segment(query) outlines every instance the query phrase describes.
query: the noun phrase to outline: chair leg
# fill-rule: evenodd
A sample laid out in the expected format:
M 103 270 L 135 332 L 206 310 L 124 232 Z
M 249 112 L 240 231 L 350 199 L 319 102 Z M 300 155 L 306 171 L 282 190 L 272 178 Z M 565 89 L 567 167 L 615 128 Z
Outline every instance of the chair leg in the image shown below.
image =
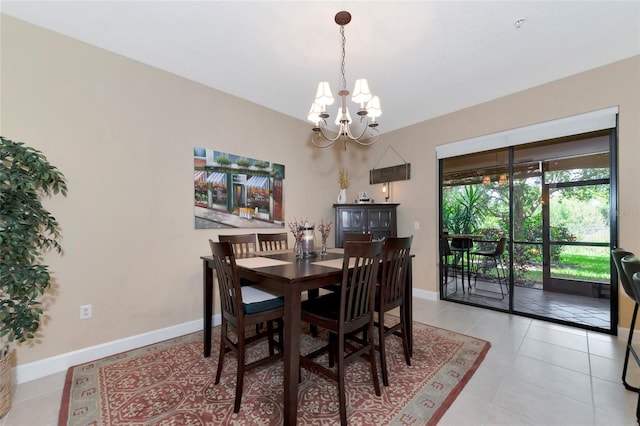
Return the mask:
M 636 420 L 639 425 L 640 425 L 640 395 L 639 393 L 636 409 Z
M 366 341 L 369 347 L 369 354 L 370 368 L 376 396 L 381 396 L 381 392 L 377 370 L 377 364 L 375 354 L 374 329 L 373 317 L 368 328 L 368 338 Z
M 632 342 L 635 326 L 639 305 L 637 302 L 634 307 L 630 328 L 626 350 L 622 374 L 622 380 L 624 385 L 626 389 L 636 392 L 640 392 L 640 388 L 630 385 L 626 380 L 626 376 L 628 365 L 630 352 L 632 347 Z
M 225 352 L 225 346 L 224 337 L 227 331 L 226 323 L 221 324 L 221 334 L 219 348 L 219 352 L 218 363 L 215 381 L 215 384 L 219 384 L 221 376 L 222 369 L 224 361 Z
M 337 359 L 337 371 L 338 389 L 339 405 L 341 425 L 343 426 L 347 426 L 346 405 L 345 373 L 344 352 L 344 336 L 339 336 L 337 344 L 337 350 L 338 354 Z
M 378 313 L 378 335 L 380 355 L 381 363 L 382 381 L 384 386 L 389 386 L 388 374 L 386 354 L 385 336 L 384 313 L 382 311 Z
M 500 289 L 501 295 L 501 299 L 499 300 L 503 300 L 505 295 L 502 288 L 502 278 L 500 274 L 500 268 L 498 264 L 498 259 L 495 257 L 493 257 L 494 263 L 495 265 L 498 282 Z
M 240 409 L 243 387 L 243 383 L 245 368 L 245 357 L 244 330 L 239 330 L 238 333 L 242 335 L 238 337 L 238 360 L 235 396 L 234 409 L 234 413 L 238 413 Z
M 404 305 L 402 305 L 400 309 L 402 336 L 403 349 L 405 357 L 405 361 L 408 366 L 411 366 L 409 346 L 407 331 L 408 328 L 405 320 L 404 309 Z
M 273 338 L 274 334 L 273 323 L 272 321 L 267 321 L 268 346 L 269 350 L 269 356 L 273 356 L 275 352 L 274 349 L 274 342 Z
M 338 351 L 337 337 L 338 336 L 334 333 L 329 332 L 329 340 L 328 357 L 329 367 L 332 368 L 335 366 L 336 356 L 340 356 L 340 354 L 336 352 Z

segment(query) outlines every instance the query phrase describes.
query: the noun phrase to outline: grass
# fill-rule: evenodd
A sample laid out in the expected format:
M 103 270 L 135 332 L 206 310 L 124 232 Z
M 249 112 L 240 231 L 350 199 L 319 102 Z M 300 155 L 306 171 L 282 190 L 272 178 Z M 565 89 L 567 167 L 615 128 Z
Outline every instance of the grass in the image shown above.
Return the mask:
M 552 274 L 555 276 L 588 280 L 599 281 L 608 281 L 610 278 L 610 262 L 609 257 L 579 254 L 563 254 L 561 257 L 561 264 L 552 268 Z
M 561 254 L 560 262 L 552 265 L 551 272 L 553 277 L 579 280 L 599 282 L 609 282 L 610 278 L 610 260 L 608 254 L 608 249 L 604 250 L 594 250 L 592 247 L 591 250 L 567 250 Z M 527 271 L 525 275 L 527 280 L 542 282 L 542 270 L 537 269 Z

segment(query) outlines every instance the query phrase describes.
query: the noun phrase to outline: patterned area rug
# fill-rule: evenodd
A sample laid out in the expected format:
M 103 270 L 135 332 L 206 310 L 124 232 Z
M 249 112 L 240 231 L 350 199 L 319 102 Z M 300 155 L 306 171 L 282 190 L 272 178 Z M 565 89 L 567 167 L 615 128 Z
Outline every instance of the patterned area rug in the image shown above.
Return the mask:
M 68 370 L 59 418 L 59 425 L 279 425 L 283 422 L 282 406 L 283 394 L 283 365 L 278 362 L 245 373 L 244 391 L 240 413 L 233 414 L 236 362 L 234 354 L 227 354 L 220 385 L 214 385 L 220 327 L 214 327 L 212 357 L 203 358 L 202 331 L 73 367 Z M 347 367 L 347 388 L 348 422 L 353 425 L 427 425 L 437 423 L 479 366 L 490 347 L 489 342 L 420 323 L 414 322 L 414 352 L 411 366 L 405 365 L 400 338 L 387 338 L 390 387 L 382 387 L 382 397 L 375 396 L 367 361 L 357 361 Z M 326 425 L 339 423 L 339 410 L 336 384 L 301 368 L 298 402 L 298 425 Z M 305 333 L 301 350 L 305 354 L 318 347 L 323 342 Z M 267 350 L 265 341 L 257 345 L 250 353 L 250 357 L 262 356 Z

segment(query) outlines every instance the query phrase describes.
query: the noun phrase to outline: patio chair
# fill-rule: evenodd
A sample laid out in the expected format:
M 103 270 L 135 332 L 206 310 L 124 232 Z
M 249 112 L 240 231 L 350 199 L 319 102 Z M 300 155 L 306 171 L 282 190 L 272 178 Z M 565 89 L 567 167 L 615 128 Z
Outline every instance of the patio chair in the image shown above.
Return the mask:
M 459 265 L 457 265 L 455 256 L 452 251 L 447 236 L 440 237 L 440 273 L 442 281 L 442 290 L 445 296 L 448 294 L 449 274 L 453 271 L 453 279 L 455 283 L 455 289 L 454 293 L 457 293 L 457 285 L 458 283 L 457 272 L 461 270 Z M 463 287 L 463 294 L 464 292 L 464 285 Z
M 632 253 L 620 248 L 617 248 L 612 251 L 612 257 L 617 270 L 619 279 L 626 293 L 635 303 L 630 326 L 630 330 L 625 353 L 625 358 L 623 366 L 622 377 L 623 384 L 626 389 L 636 392 L 640 392 L 640 387 L 634 386 L 628 383 L 626 377 L 630 355 L 634 350 L 632 346 L 632 342 L 638 310 L 640 305 L 640 288 L 633 284 L 632 275 L 640 270 L 640 262 L 636 256 Z
M 640 289 L 640 272 L 636 272 L 632 277 L 632 281 L 635 289 Z M 636 420 L 640 425 L 640 391 L 639 393 L 636 408 Z M 635 358 L 637 364 L 640 366 L 640 360 L 635 355 L 635 351 L 634 353 L 634 360 Z M 633 329 L 631 329 L 631 332 L 633 332 Z
M 483 258 L 492 261 L 496 271 L 501 296 L 500 300 L 504 300 L 505 293 L 502 288 L 504 282 L 507 291 L 506 292 L 508 295 L 508 287 L 507 278 L 502 261 L 507 241 L 507 237 L 502 237 L 496 242 L 494 250 L 477 250 L 471 253 L 473 256 Z M 474 287 L 477 289 L 478 265 L 476 265 L 476 270 L 474 274 Z M 502 269 L 502 275 L 500 272 Z

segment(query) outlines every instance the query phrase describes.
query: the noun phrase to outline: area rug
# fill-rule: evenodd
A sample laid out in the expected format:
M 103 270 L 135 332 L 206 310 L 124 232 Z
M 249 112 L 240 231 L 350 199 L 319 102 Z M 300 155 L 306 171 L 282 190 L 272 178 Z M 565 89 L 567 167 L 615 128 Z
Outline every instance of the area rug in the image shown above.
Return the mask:
M 58 425 L 281 425 L 283 421 L 283 364 L 278 362 L 246 372 L 240 413 L 233 414 L 236 362 L 233 354 L 227 354 L 220 384 L 214 385 L 220 327 L 214 327 L 212 356 L 204 359 L 202 331 L 69 368 L 67 373 Z M 480 365 L 490 347 L 489 342 L 414 321 L 414 351 L 410 366 L 405 365 L 400 338 L 392 337 L 387 339 L 390 387 L 382 387 L 382 397 L 375 396 L 367 361 L 357 361 L 347 367 L 347 389 L 348 421 L 350 425 L 427 425 L 436 424 Z M 336 384 L 301 368 L 298 402 L 298 425 L 326 425 L 339 424 L 339 408 Z M 303 334 L 301 352 L 307 353 L 323 344 L 320 339 Z M 255 346 L 250 353 L 251 359 L 265 355 L 268 347 L 264 342 Z

